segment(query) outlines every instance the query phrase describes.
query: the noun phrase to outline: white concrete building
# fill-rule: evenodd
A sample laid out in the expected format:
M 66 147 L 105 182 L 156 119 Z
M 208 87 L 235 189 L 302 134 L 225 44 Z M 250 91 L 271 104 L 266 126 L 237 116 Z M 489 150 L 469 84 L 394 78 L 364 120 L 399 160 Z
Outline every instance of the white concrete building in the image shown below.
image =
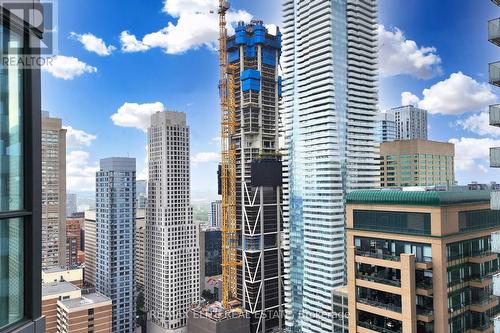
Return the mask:
M 285 326 L 290 332 L 312 333 L 333 332 L 332 307 L 332 289 L 342 285 L 345 279 L 345 204 L 346 193 L 353 190 L 375 188 L 380 181 L 377 146 L 378 104 L 377 41 L 377 0 L 337 0 L 329 1 L 283 0 L 283 99 L 282 122 L 285 145 L 284 226 L 285 278 Z
M 212 227 L 221 227 L 222 217 L 222 202 L 220 199 L 210 203 L 209 221 L 209 225 Z
M 159 112 L 151 116 L 151 125 L 148 131 L 148 147 L 149 165 L 148 198 L 146 213 L 145 284 L 146 289 L 145 298 L 148 315 L 148 332 L 186 332 L 187 312 L 193 303 L 198 303 L 200 295 L 199 274 L 199 253 L 197 228 L 193 221 L 192 210 L 190 203 L 190 133 L 185 113 L 173 112 Z
M 396 124 L 396 140 L 412 140 L 416 139 L 421 140 L 427 140 L 428 138 L 427 111 L 416 107 L 412 105 L 407 105 L 387 110 L 387 113 L 393 117 Z

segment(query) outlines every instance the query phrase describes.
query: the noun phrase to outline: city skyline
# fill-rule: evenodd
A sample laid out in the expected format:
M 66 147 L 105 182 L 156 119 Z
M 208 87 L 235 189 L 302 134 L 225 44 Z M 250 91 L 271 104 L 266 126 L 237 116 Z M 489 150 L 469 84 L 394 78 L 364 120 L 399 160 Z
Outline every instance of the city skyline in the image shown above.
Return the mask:
M 190 15 L 199 15 L 210 20 L 210 1 L 203 2 L 206 6 L 195 6 L 171 0 L 164 3 L 159 0 L 141 4 L 141 14 L 136 13 L 134 3 L 122 4 L 118 14 L 111 4 L 94 4 L 80 1 L 70 4 L 61 4 L 59 10 L 59 55 L 79 58 L 79 70 L 66 72 L 51 72 L 69 79 L 57 78 L 47 70 L 43 71 L 44 96 L 43 109 L 62 119 L 68 130 L 68 192 L 87 192 L 93 190 L 93 176 L 99 159 L 111 155 L 137 157 L 138 179 L 144 178 L 146 157 L 144 124 L 135 123 L 140 129 L 116 126 L 111 118 L 123 126 L 132 126 L 130 116 L 137 116 L 141 109 L 140 120 L 155 109 L 185 111 L 192 126 L 192 183 L 193 201 L 216 199 L 216 168 L 219 157 L 218 135 L 219 131 L 217 80 L 217 55 L 213 48 L 203 45 L 207 41 L 215 42 L 216 30 L 208 31 L 193 35 L 168 35 L 162 39 L 164 48 L 146 46 L 144 36 L 165 27 L 168 22 L 178 23 L 179 17 L 186 20 L 191 19 Z M 472 4 L 466 1 L 455 3 L 445 16 L 439 14 L 448 1 L 437 4 L 412 0 L 404 3 L 412 11 L 402 11 L 399 4 L 393 1 L 381 0 L 379 5 L 380 21 L 379 35 L 384 46 L 381 51 L 397 52 L 406 58 L 389 66 L 381 61 L 380 111 L 401 105 L 401 93 L 408 92 L 403 99 L 429 109 L 429 140 L 452 141 L 457 147 L 457 180 L 463 184 L 471 181 L 488 182 L 498 177 L 498 170 L 489 169 L 487 159 L 487 147 L 498 145 L 500 131 L 486 126 L 487 116 L 483 111 L 487 105 L 498 101 L 493 88 L 485 85 L 487 78 L 487 63 L 494 60 L 495 48 L 485 40 L 486 27 L 478 23 L 495 17 L 494 8 L 487 0 L 474 6 L 474 19 L 464 20 L 459 16 L 461 12 L 470 12 Z M 233 1 L 235 19 L 249 19 L 250 15 L 270 23 L 279 23 L 281 15 L 280 3 Z M 442 93 L 443 89 L 452 89 L 456 96 L 465 96 L 461 102 L 451 104 Z M 449 38 L 447 33 L 435 34 L 436 29 L 450 33 L 450 26 L 462 35 L 461 39 Z M 180 69 L 187 67 L 188 74 L 197 76 L 197 80 L 187 80 L 180 77 Z M 136 36 L 136 50 L 142 47 L 143 51 L 133 53 L 130 44 L 132 34 Z M 471 56 L 466 59 L 457 55 L 464 53 L 462 42 L 475 46 L 465 49 Z M 88 37 L 87 33 L 102 38 L 100 42 Z M 414 23 L 425 18 L 427 24 L 423 26 Z M 112 144 L 126 138 L 127 145 Z M 99 20 L 100 15 L 118 19 Z M 129 46 L 126 53 L 121 49 L 123 45 Z M 129 35 L 121 35 L 123 31 L 129 31 Z M 91 8 L 100 8 L 97 14 Z M 85 97 L 78 91 L 86 91 Z M 428 89 L 424 99 L 423 90 Z M 174 44 L 183 46 L 175 49 Z

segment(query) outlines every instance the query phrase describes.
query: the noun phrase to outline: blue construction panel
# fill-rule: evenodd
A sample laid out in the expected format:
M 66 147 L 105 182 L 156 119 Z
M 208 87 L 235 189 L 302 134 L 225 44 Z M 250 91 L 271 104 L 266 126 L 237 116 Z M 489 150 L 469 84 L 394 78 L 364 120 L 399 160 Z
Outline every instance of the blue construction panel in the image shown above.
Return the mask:
M 262 50 L 262 62 L 267 65 L 274 66 L 276 65 L 276 51 L 273 49 L 266 47 L 265 46 Z
M 235 43 L 239 45 L 246 44 L 247 44 L 246 28 L 243 22 L 240 22 L 236 28 L 235 31 Z
M 248 58 L 253 58 L 257 57 L 257 55 L 256 48 L 253 46 L 247 46 L 245 49 L 245 57 Z
M 228 54 L 228 61 L 231 63 L 236 61 L 240 59 L 240 54 L 239 49 L 237 49 L 230 51 Z
M 260 84 L 261 74 L 259 71 L 251 69 L 246 69 L 248 70 L 243 71 L 241 75 L 242 86 L 242 90 L 245 91 L 253 90 L 254 91 L 260 91 Z

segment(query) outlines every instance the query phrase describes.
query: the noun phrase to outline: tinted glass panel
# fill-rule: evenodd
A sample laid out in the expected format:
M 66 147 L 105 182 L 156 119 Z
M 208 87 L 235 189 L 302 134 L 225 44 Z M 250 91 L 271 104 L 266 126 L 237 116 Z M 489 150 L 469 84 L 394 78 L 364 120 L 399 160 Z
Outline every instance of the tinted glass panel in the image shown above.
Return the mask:
M 411 234 L 423 234 L 427 235 L 431 234 L 431 219 L 429 213 L 394 212 L 386 211 L 368 211 L 354 210 L 354 228 L 358 229 L 382 231 L 387 232 Z
M 468 231 L 486 229 L 500 226 L 500 211 L 492 210 L 480 210 L 482 211 L 477 211 L 459 212 L 459 224 L 461 232 Z
M 0 220 L 0 331 L 5 326 L 15 323 L 23 318 L 23 257 L 23 219 L 14 219 Z
M 23 184 L 22 139 L 23 135 L 22 130 L 22 71 L 19 67 L 12 63 L 8 66 L 4 66 L 1 61 L 0 66 L 0 173 L 0 211 L 6 211 L 19 210 L 23 208 Z M 2 56 L 9 55 L 13 55 L 13 50 L 21 46 L 21 38 L 16 34 L 4 28 L 0 27 L 0 46 Z

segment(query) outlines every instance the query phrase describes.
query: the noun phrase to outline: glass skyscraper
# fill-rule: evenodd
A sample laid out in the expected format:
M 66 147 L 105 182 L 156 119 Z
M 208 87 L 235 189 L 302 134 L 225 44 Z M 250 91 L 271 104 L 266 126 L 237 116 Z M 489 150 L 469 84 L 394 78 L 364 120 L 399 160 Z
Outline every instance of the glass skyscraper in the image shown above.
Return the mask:
M 109 297 L 113 302 L 113 313 L 112 320 L 113 332 L 128 333 L 135 332 L 134 244 L 135 218 L 136 170 L 136 158 L 118 158 L 114 157 L 100 160 L 100 169 L 96 175 L 96 290 Z
M 288 330 L 294 332 L 333 332 L 332 305 L 332 293 L 334 288 L 345 283 L 345 194 L 351 190 L 377 188 L 379 177 L 377 142 L 378 107 L 377 47 L 377 0 L 331 0 L 327 1 L 285 0 L 283 21 L 283 107 L 282 116 L 283 132 L 286 151 L 285 162 L 284 212 L 285 290 L 285 323 Z

